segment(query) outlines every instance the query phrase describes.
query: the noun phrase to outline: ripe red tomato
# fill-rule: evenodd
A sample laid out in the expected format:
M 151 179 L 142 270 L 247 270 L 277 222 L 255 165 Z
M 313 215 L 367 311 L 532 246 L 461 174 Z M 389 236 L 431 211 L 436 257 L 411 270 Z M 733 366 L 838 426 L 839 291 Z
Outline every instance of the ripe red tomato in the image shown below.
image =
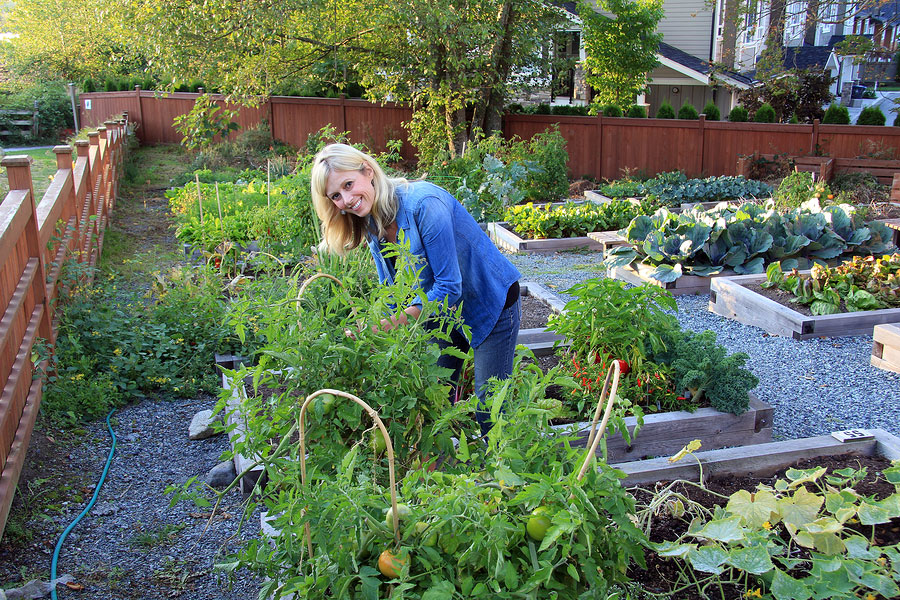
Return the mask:
M 620 370 L 623 375 L 629 373 L 630 371 L 630 365 L 624 360 L 619 359 L 617 362 L 619 365 Z

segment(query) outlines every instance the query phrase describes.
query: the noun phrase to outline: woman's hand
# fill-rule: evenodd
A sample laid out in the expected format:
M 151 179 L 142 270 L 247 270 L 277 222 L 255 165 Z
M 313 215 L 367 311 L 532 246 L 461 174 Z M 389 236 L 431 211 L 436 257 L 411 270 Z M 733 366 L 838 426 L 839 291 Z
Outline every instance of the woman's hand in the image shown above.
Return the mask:
M 419 306 L 410 306 L 403 311 L 391 316 L 390 318 L 381 319 L 380 324 L 372 326 L 372 331 L 375 332 L 379 330 L 385 331 L 389 331 L 399 326 L 408 324 L 411 319 L 416 320 L 422 312 Z

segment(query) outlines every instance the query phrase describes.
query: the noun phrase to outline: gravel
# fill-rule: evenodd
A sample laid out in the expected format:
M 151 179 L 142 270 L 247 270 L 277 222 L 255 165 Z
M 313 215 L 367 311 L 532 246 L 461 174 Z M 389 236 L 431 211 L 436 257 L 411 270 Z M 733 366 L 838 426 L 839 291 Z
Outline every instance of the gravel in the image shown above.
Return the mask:
M 188 440 L 188 427 L 196 411 L 213 407 L 215 400 L 209 396 L 195 399 L 164 400 L 146 399 L 118 409 L 111 420 L 118 441 L 110 468 L 93 509 L 73 528 L 61 548 L 56 575 L 71 574 L 84 589 L 76 592 L 59 585 L 58 597 L 103 600 L 178 598 L 183 600 L 256 598 L 261 583 L 247 573 L 240 573 L 232 586 L 213 566 L 236 548 L 241 540 L 256 536 L 259 528 L 259 515 L 252 515 L 237 532 L 243 512 L 241 493 L 235 490 L 225 495 L 215 517 L 209 522 L 210 509 L 185 500 L 170 508 L 166 486 L 182 484 L 194 476 L 201 480 L 220 460 L 229 443 L 224 433 L 202 440 Z M 35 576 L 47 582 L 53 550 L 60 531 L 75 519 L 92 495 L 112 444 L 104 421 L 86 425 L 78 440 L 62 443 L 36 430 L 29 453 L 30 476 L 38 476 L 40 468 L 53 468 L 47 463 L 60 460 L 68 462 L 58 484 L 71 494 L 80 492 L 84 500 L 66 502 L 57 514 L 48 515 L 50 523 L 29 523 L 29 527 L 45 532 L 24 548 L 0 548 L 0 585 L 15 588 Z M 202 496 L 215 503 L 215 495 L 208 489 Z M 28 495 L 20 489 L 16 502 Z
M 791 439 L 820 435 L 851 428 L 881 428 L 900 436 L 900 374 L 885 371 L 869 365 L 872 345 L 872 336 L 854 336 L 800 340 L 768 335 L 764 330 L 719 316 L 708 310 L 709 295 L 677 296 L 678 318 L 683 327 L 695 331 L 713 330 L 718 340 L 731 352 L 743 351 L 751 356 L 746 366 L 761 380 L 755 391 L 758 397 L 774 406 L 774 439 Z M 521 272 L 523 279 L 540 283 L 566 300 L 572 298 L 563 293 L 571 286 L 590 278 L 606 276 L 600 253 L 563 252 L 550 254 L 508 254 L 509 258 Z

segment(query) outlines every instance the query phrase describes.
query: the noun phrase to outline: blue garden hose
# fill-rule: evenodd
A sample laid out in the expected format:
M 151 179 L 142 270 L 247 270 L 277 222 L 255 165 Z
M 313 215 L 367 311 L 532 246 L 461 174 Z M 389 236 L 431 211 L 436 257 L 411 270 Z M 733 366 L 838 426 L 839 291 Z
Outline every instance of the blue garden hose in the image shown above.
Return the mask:
M 56 585 L 57 563 L 60 551 L 66 537 L 82 518 L 88 513 L 95 503 L 108 472 L 113 456 L 116 445 L 116 436 L 110 424 L 110 419 L 115 410 L 114 408 L 106 417 L 106 422 L 108 430 L 112 439 L 112 444 L 104 469 L 96 486 L 93 496 L 88 504 L 83 510 L 68 526 L 61 535 L 56 545 L 52 559 L 50 579 L 51 579 L 51 600 L 57 600 Z

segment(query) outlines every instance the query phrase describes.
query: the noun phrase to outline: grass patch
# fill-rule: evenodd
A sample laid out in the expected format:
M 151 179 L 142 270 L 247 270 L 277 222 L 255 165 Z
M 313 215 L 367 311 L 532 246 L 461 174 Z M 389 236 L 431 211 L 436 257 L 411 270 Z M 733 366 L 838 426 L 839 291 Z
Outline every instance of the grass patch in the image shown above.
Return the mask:
M 130 541 L 132 545 L 149 549 L 156 546 L 173 542 L 177 536 L 186 526 L 185 524 L 174 524 L 168 523 L 152 529 L 141 531 L 132 537 Z
M 32 157 L 34 161 L 31 167 L 33 187 L 36 199 L 39 203 L 50 184 L 57 169 L 57 162 L 55 153 L 50 148 L 37 150 L 19 151 L 4 154 L 7 156 L 15 156 L 26 155 Z M 0 198 L 4 198 L 9 190 L 8 180 L 5 169 L 0 168 Z

